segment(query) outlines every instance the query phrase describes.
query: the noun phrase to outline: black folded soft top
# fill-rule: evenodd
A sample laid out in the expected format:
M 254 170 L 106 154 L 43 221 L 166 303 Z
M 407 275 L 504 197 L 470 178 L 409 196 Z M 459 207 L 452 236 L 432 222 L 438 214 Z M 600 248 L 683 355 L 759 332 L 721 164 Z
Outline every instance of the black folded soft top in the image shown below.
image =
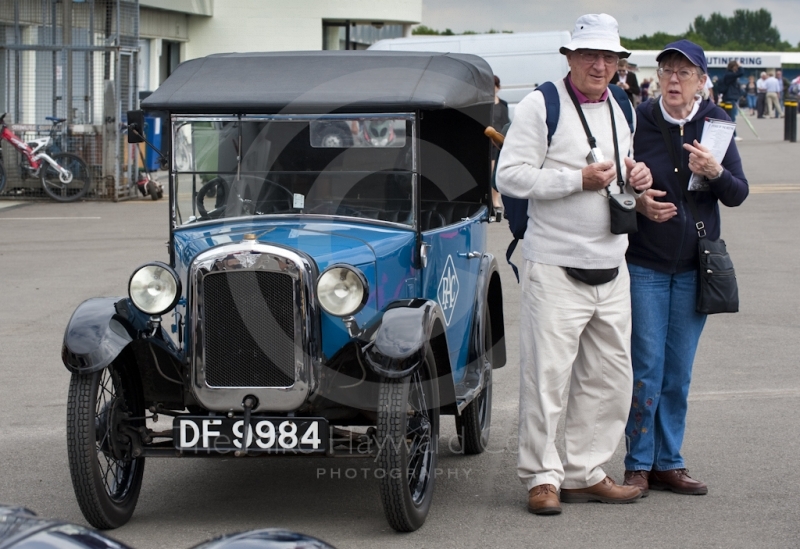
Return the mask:
M 319 114 L 341 112 L 389 112 L 453 108 L 460 109 L 478 105 L 491 105 L 494 100 L 493 74 L 488 64 L 480 57 L 467 54 L 387 51 L 320 51 L 216 54 L 183 62 L 156 91 L 142 102 L 142 109 L 191 114 Z

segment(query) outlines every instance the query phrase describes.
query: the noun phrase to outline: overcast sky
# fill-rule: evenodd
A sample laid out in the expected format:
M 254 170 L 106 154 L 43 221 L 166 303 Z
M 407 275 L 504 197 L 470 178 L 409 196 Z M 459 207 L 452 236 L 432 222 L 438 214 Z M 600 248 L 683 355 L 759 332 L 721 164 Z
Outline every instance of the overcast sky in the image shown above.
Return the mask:
M 733 0 L 706 2 L 691 0 L 587 0 L 423 0 L 422 24 L 440 30 L 449 28 L 458 33 L 468 30 L 483 32 L 491 29 L 521 32 L 560 30 L 572 31 L 576 18 L 585 13 L 607 13 L 619 20 L 621 36 L 632 38 L 661 31 L 671 34 L 678 34 L 686 31 L 696 16 L 702 15 L 707 18 L 715 11 L 729 18 L 737 8 L 755 11 L 765 7 L 772 15 L 772 24 L 778 28 L 782 39 L 795 46 L 800 42 L 800 0 Z

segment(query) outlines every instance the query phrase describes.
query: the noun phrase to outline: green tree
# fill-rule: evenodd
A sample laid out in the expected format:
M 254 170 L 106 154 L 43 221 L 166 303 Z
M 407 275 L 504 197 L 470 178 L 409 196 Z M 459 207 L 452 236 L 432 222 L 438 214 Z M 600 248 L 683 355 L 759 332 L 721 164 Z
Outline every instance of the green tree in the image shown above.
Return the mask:
M 707 18 L 698 15 L 685 33 L 677 35 L 658 32 L 650 36 L 644 35 L 633 39 L 621 37 L 622 44 L 626 49 L 649 50 L 660 50 L 669 43 L 683 38 L 691 40 L 707 50 L 770 51 L 800 51 L 800 42 L 795 49 L 787 42 L 781 40 L 779 30 L 772 25 L 771 13 L 763 8 L 756 11 L 744 10 L 735 10 L 732 17 L 727 17 L 716 11 Z
M 776 27 L 772 26 L 771 12 L 763 8 L 756 11 L 736 9 L 732 17 L 727 17 L 714 11 L 708 19 L 702 16 L 697 16 L 686 34 L 695 34 L 704 38 L 710 46 L 716 49 L 732 49 L 749 50 L 764 49 L 768 50 L 791 49 L 791 45 L 787 42 L 781 41 L 780 33 Z
M 627 49 L 646 50 L 661 50 L 669 43 L 679 40 L 685 36 L 681 35 L 672 35 L 661 32 L 657 32 L 651 36 L 643 35 L 635 39 L 631 39 L 622 37 L 621 40 L 622 45 Z
M 457 35 L 451 29 L 447 28 L 443 31 L 431 28 L 424 25 L 420 25 L 412 29 L 412 35 L 435 35 L 450 36 Z M 485 33 L 491 34 L 500 33 L 513 33 L 513 31 L 504 30 L 500 31 L 493 29 L 491 29 Z M 467 30 L 460 34 L 467 35 L 481 34 L 477 31 Z

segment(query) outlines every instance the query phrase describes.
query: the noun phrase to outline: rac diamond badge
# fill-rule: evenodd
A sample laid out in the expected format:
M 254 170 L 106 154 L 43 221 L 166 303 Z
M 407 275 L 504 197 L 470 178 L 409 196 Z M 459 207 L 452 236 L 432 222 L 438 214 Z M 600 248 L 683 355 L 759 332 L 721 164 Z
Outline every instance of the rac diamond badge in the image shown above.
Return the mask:
M 452 256 L 448 255 L 443 274 L 438 287 L 437 296 L 438 300 L 443 312 L 446 324 L 449 326 L 457 300 L 459 288 L 459 283 Z

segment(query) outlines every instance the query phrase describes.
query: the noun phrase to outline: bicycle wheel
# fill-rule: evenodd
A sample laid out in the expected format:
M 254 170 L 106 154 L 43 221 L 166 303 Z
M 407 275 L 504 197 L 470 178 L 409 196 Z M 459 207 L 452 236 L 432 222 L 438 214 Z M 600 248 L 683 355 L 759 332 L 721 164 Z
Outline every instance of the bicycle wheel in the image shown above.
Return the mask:
M 0 193 L 2 193 L 5 187 L 6 183 L 6 172 L 4 168 L 4 164 L 0 161 Z
M 46 193 L 56 201 L 67 202 L 78 200 L 87 193 L 91 185 L 91 175 L 88 167 L 84 160 L 72 153 L 59 153 L 52 156 L 55 162 L 70 172 L 71 176 L 66 182 L 62 175 L 46 161 L 41 170 L 41 178 L 43 187 Z

